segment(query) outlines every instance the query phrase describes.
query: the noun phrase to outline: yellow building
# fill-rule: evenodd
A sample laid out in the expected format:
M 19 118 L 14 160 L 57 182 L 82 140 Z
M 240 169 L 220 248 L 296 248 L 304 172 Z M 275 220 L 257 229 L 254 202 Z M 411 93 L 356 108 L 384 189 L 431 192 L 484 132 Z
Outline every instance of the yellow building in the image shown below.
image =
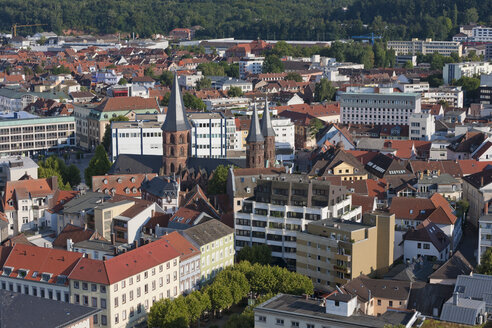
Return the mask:
M 305 231 L 297 233 L 297 255 L 296 271 L 311 278 L 316 289 L 329 291 L 328 287 L 341 286 L 362 274 L 370 275 L 385 272 L 393 262 L 395 216 L 382 213 L 365 215 L 362 223 L 329 219 L 309 223 Z
M 368 178 L 368 174 L 364 167 L 365 166 L 351 154 L 344 151 L 343 147 L 336 146 L 340 148 L 334 148 L 330 149 L 324 153 L 318 155 L 318 157 L 311 170 L 310 175 L 323 176 L 336 176 L 340 177 L 342 181 L 361 180 L 365 180 Z
M 83 258 L 78 263 L 69 276 L 70 288 L 70 303 L 83 305 L 101 309 L 100 313 L 93 316 L 94 327 L 107 327 L 116 328 L 131 327 L 146 321 L 147 312 L 155 301 L 165 298 L 177 297 L 179 293 L 179 280 L 180 254 L 163 239 L 155 241 L 105 261 Z

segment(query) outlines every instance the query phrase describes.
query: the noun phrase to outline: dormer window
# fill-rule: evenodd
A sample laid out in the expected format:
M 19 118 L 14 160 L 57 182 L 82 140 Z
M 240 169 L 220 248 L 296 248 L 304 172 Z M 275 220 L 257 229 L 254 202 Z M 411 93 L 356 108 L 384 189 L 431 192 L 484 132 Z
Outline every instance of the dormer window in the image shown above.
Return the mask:
M 413 214 L 413 209 L 410 209 L 409 213 L 410 211 L 410 214 Z
M 56 280 L 56 284 L 63 285 L 65 285 L 67 281 L 67 277 L 63 275 L 59 275 Z
M 13 268 L 11 267 L 4 267 L 3 270 L 3 275 L 8 276 L 10 276 L 11 272 L 12 274 Z
M 120 178 L 118 178 L 117 181 L 118 183 L 122 183 L 122 179 Z
M 132 191 L 133 193 L 137 193 L 137 189 L 135 188 L 133 188 Z
M 104 184 L 107 184 L 108 182 L 107 178 L 106 180 L 105 178 L 103 181 Z
M 47 282 L 51 279 L 52 275 L 51 273 L 43 273 L 41 277 L 41 281 L 46 282 Z
M 29 271 L 30 270 L 24 269 L 19 269 L 18 272 L 18 278 L 22 278 L 22 279 L 26 277 Z
M 129 180 L 133 183 L 135 183 L 135 181 L 136 181 L 134 177 L 133 177 Z

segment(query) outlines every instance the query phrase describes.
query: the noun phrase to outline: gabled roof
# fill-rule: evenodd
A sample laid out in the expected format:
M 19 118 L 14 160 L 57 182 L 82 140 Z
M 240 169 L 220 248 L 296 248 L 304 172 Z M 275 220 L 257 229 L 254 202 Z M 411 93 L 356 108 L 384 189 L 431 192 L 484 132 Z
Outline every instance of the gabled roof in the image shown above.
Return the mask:
M 186 238 L 200 247 L 204 245 L 212 242 L 218 239 L 226 236 L 230 234 L 234 233 L 234 229 L 228 226 L 217 220 L 212 219 L 187 229 L 182 232 Z
M 158 176 L 150 180 L 145 180 L 142 182 L 141 189 L 155 196 L 160 197 L 164 197 L 177 198 L 179 190 L 178 183 L 170 177 Z
M 486 141 L 476 150 L 472 157 L 477 160 L 488 150 L 492 147 L 492 142 L 490 141 Z
M 189 258 L 200 255 L 200 250 L 196 248 L 193 244 L 180 234 L 176 231 L 171 233 L 163 236 L 161 238 L 167 241 L 180 255 L 180 260 L 182 261 Z
M 460 275 L 468 275 L 472 272 L 474 268 L 462 254 L 459 250 L 454 253 L 452 257 L 447 261 L 433 273 L 428 277 L 431 279 L 456 279 Z
M 42 197 L 54 194 L 55 190 L 52 189 L 56 183 L 56 177 L 41 179 L 36 179 L 13 181 L 6 181 L 5 191 L 3 197 L 3 211 L 11 210 L 15 210 L 16 201 L 20 199 L 27 199 L 33 197 Z
M 391 214 L 395 214 L 397 219 L 408 220 L 417 220 L 421 221 L 428 219 L 437 224 L 441 224 L 446 225 L 451 224 L 455 224 L 457 219 L 453 212 L 453 210 L 447 201 L 440 194 L 436 193 L 430 199 L 424 198 L 402 197 L 393 197 L 389 210 Z
M 65 279 L 83 256 L 83 253 L 74 252 L 70 252 L 62 250 L 19 244 L 15 244 L 12 248 L 2 268 L 2 274 L 5 274 L 5 267 L 13 268 L 9 276 L 12 277 L 20 277 L 21 273 L 20 269 L 28 270 L 23 279 L 34 281 L 44 281 L 48 283 L 59 284 L 64 285 L 68 284 L 68 280 Z M 43 273 L 50 274 L 49 279 L 45 280 Z
M 174 76 L 174 82 L 172 88 L 165 120 L 161 128 L 163 131 L 168 132 L 185 131 L 191 129 L 191 125 L 189 122 L 185 112 L 185 107 L 181 93 L 178 81 L 178 77 L 176 73 Z
M 144 180 L 151 180 L 158 175 L 154 173 L 145 174 L 147 173 L 143 173 L 141 174 L 118 174 L 114 175 L 94 176 L 92 178 L 92 189 L 94 192 L 111 193 L 113 189 L 116 194 L 127 195 L 135 197 L 141 197 L 140 186 Z
M 180 256 L 180 254 L 163 239 L 160 239 L 150 243 L 139 247 L 105 261 L 83 258 L 73 270 L 69 278 L 72 279 L 99 283 L 108 285 L 119 281 L 164 263 Z
M 351 166 L 358 171 L 353 174 L 366 174 L 366 171 L 363 165 L 351 154 L 346 152 L 342 149 L 333 149 L 333 148 L 321 155 L 319 160 L 315 162 L 313 166 L 310 174 L 316 174 L 321 176 L 333 174 L 333 169 L 343 163 L 345 163 Z
M 483 171 L 472 174 L 464 177 L 463 179 L 474 187 L 478 189 L 479 189 L 492 183 L 492 165 L 486 167 Z
M 74 243 L 86 240 L 93 239 L 104 240 L 106 239 L 94 230 L 83 227 L 76 226 L 72 224 L 67 224 L 60 233 L 57 237 L 52 243 L 54 247 L 66 249 L 68 239 L 71 239 Z
M 264 142 L 264 137 L 261 130 L 259 122 L 256 104 L 255 102 L 252 120 L 248 134 L 246 138 L 246 142 L 251 143 L 255 143 Z
M 449 246 L 450 242 L 449 238 L 438 226 L 433 223 L 428 219 L 426 219 L 414 230 L 409 230 L 404 236 L 404 240 L 418 241 L 423 242 L 428 242 L 432 243 L 435 248 L 440 252 Z
M 368 302 L 372 297 L 394 300 L 407 300 L 409 296 L 411 284 L 410 282 L 392 280 L 376 279 L 372 279 L 364 275 L 360 275 L 360 276 L 350 281 L 341 287 L 344 292 L 350 295 L 356 296 L 363 302 Z
M 152 98 L 132 97 L 111 97 L 103 100 L 101 104 L 94 109 L 100 112 L 122 111 L 141 110 L 152 110 L 160 112 L 160 109 L 156 99 Z

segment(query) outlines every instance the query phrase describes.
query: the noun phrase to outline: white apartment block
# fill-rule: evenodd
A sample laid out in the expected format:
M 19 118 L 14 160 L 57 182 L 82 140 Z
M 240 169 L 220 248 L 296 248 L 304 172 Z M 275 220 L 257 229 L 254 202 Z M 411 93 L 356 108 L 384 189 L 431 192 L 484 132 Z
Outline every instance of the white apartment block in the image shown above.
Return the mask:
M 240 77 L 243 78 L 249 73 L 252 74 L 258 74 L 262 73 L 262 68 L 264 60 L 264 57 L 257 57 L 253 55 L 249 55 L 247 56 L 242 58 L 239 62 L 239 69 Z
M 248 108 L 251 100 L 249 98 L 241 97 L 235 97 L 231 98 L 225 98 L 205 99 L 203 100 L 209 111 L 213 111 L 229 109 L 240 108 Z
M 492 74 L 492 63 L 486 62 L 464 62 L 460 63 L 448 63 L 444 65 L 443 72 L 443 80 L 445 84 L 450 84 L 454 80 L 458 80 L 462 77 L 472 77 L 476 75 L 488 74 Z
M 488 248 L 492 248 L 492 217 L 489 210 L 489 215 L 482 216 L 479 220 L 479 224 L 478 247 L 478 255 L 477 259 L 479 265 L 480 264 L 482 256 Z
M 431 140 L 434 135 L 435 131 L 435 117 L 428 113 L 413 113 L 409 118 L 409 138 L 412 140 L 423 140 L 427 141 Z
M 419 53 L 425 54 L 432 54 L 436 52 L 442 55 L 450 56 L 452 52 L 457 53 L 461 58 L 462 54 L 462 47 L 461 43 L 453 41 L 432 41 L 432 39 L 421 40 L 415 39 L 410 40 L 412 41 L 388 41 L 387 45 L 388 49 L 394 49 L 396 55 L 406 55 L 410 54 L 415 55 Z
M 428 82 L 419 82 L 417 83 L 404 83 L 398 84 L 398 88 L 404 93 L 420 93 L 429 91 L 430 87 Z
M 461 86 L 456 87 L 448 87 L 432 88 L 427 91 L 422 93 L 422 102 L 430 104 L 437 104 L 444 100 L 449 106 L 460 108 L 463 108 L 463 104 L 464 94 Z
M 4 120 L 0 121 L 0 154 L 12 155 L 25 154 L 32 154 L 44 151 L 75 146 L 76 137 L 74 117 L 59 116 L 57 117 Z
M 245 199 L 241 210 L 235 213 L 235 228 L 236 252 L 245 246 L 264 244 L 268 245 L 272 250 L 272 256 L 286 261 L 288 265 L 295 266 L 296 256 L 296 241 L 297 231 L 304 231 L 309 222 L 335 217 L 340 217 L 345 220 L 358 221 L 361 215 L 361 207 L 352 208 L 352 200 L 345 187 L 331 185 L 325 181 L 309 181 L 303 177 L 298 177 L 286 175 L 272 180 L 260 180 L 255 191 L 255 196 L 251 199 Z
M 74 112 L 73 116 L 75 121 L 76 131 L 76 145 L 85 149 L 89 149 L 89 135 L 88 118 L 91 113 L 92 107 L 84 105 L 79 106 L 75 105 L 74 108 Z
M 472 29 L 472 41 L 477 42 L 492 42 L 492 27 L 477 26 Z
M 341 122 L 345 124 L 351 123 L 356 124 L 370 124 L 381 125 L 385 124 L 398 125 L 408 125 L 408 120 L 411 114 L 421 112 L 421 95 L 414 93 L 382 93 L 366 92 L 368 91 L 364 92 L 345 92 L 340 94 Z
M 190 113 L 188 116 L 192 126 L 191 133 L 191 157 L 214 158 L 226 158 L 228 150 L 234 149 L 236 127 L 233 117 L 227 117 L 220 113 Z M 157 120 L 141 121 L 113 122 L 111 126 L 112 130 L 112 143 L 111 160 L 114 161 L 118 155 L 123 154 L 152 155 L 163 155 L 162 140 L 162 132 L 161 128 L 163 120 L 162 114 Z
M 186 74 L 178 75 L 178 84 L 188 90 L 196 87 L 196 83 L 205 77 L 203 76 L 201 71 L 197 71 L 196 74 Z

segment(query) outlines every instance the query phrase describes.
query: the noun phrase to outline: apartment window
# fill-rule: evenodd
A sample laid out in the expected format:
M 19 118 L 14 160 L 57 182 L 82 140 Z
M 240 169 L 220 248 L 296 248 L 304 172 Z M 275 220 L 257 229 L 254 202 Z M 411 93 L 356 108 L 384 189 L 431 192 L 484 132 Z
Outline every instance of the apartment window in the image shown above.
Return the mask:
M 276 318 L 276 325 L 280 325 L 283 326 L 284 324 L 284 320 L 279 318 Z
M 121 296 L 122 300 L 122 304 L 125 304 L 126 302 L 126 294 L 124 294 Z
M 146 270 L 144 273 L 144 279 L 147 279 L 148 277 L 148 273 Z
M 152 270 L 152 275 L 155 275 L 156 271 L 154 267 Z
M 144 293 L 147 294 L 148 292 L 148 284 L 145 284 L 144 289 Z
M 126 311 L 125 309 L 122 313 L 122 320 L 126 320 Z
M 106 287 L 102 285 L 100 287 L 100 292 L 102 293 L 106 293 Z
M 93 307 L 97 307 L 97 299 L 96 297 L 92 297 L 91 300 L 91 306 Z
M 138 274 L 136 278 L 136 281 L 139 282 L 140 280 L 140 274 Z
M 159 280 L 159 287 L 162 287 L 163 285 L 163 277 L 160 277 Z
M 126 282 L 124 279 L 121 283 L 121 285 L 122 289 L 126 287 Z
M 102 309 L 106 309 L 106 299 L 101 298 L 100 300 L 101 306 Z
M 417 246 L 418 249 L 422 248 L 421 247 L 421 243 L 418 243 Z
M 291 327 L 299 327 L 299 322 L 295 321 L 292 321 L 291 323 Z
M 82 289 L 84 290 L 88 290 L 88 284 L 84 282 L 82 284 Z
M 79 289 L 79 282 L 78 281 L 74 281 L 73 287 L 75 288 L 73 289 Z
M 141 295 L 141 289 L 139 286 L 137 289 L 137 297 L 140 297 Z
M 152 281 L 152 290 L 155 290 L 156 288 L 156 281 L 154 281 L 156 280 Z
M 264 316 L 258 316 L 257 319 L 257 321 L 262 322 L 266 322 L 266 317 Z
M 162 272 L 163 271 L 163 267 L 162 263 L 159 267 L 159 272 Z
M 423 246 L 424 249 L 430 249 L 430 244 L 425 243 Z
M 134 312 L 134 307 L 131 307 L 129 312 L 129 316 L 130 318 L 134 316 L 135 312 L 134 314 L 135 310 Z
M 78 294 L 74 294 L 74 302 L 75 304 L 79 304 L 80 302 L 80 296 Z M 42 290 L 41 293 L 44 294 L 44 290 Z M 44 295 L 40 296 L 43 297 L 44 297 Z
M 94 315 L 93 316 L 93 322 L 94 324 L 98 324 L 98 315 L 96 314 Z
M 166 264 L 166 268 L 169 269 L 170 267 L 170 262 L 167 262 Z M 203 250 L 202 251 L 203 253 Z
M 393 301 L 389 301 L 389 306 L 392 307 L 393 305 Z
M 129 300 L 132 301 L 133 299 L 133 290 L 129 292 Z
M 107 316 L 105 315 L 101 315 L 101 324 L 104 326 L 108 325 L 107 324 Z
M 91 290 L 92 292 L 96 292 L 97 290 L 97 285 L 95 284 L 91 284 Z
M 119 323 L 119 315 L 117 314 L 116 313 L 114 319 L 115 317 L 115 322 L 116 324 Z
M 313 324 L 308 324 L 307 323 L 306 328 L 313 328 L 316 326 Z
M 129 280 L 129 285 L 132 285 L 133 283 L 133 277 L 130 277 Z
M 114 306 L 115 308 L 118 307 L 118 297 L 115 297 L 114 300 Z
M 118 291 L 118 284 L 115 284 L 114 287 L 114 292 Z
M 378 306 L 382 305 L 381 304 L 381 300 L 378 299 L 377 302 Z
M 89 301 L 88 296 L 83 296 L 83 305 L 89 306 L 87 305 L 89 305 Z

